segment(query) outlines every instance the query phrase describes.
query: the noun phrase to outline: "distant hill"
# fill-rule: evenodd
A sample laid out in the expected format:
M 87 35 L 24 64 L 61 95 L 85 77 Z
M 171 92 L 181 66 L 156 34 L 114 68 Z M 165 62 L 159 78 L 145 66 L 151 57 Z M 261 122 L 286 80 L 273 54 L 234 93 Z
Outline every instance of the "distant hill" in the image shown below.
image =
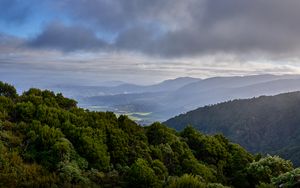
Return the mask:
M 151 123 L 154 121 L 164 121 L 178 114 L 186 112 L 202 106 L 208 105 L 235 99 L 239 99 L 255 97 L 262 95 L 272 95 L 285 92 L 298 91 L 300 90 L 300 75 L 284 75 L 280 76 L 272 75 L 254 75 L 252 76 L 215 77 L 206 79 L 180 78 L 172 80 L 168 80 L 156 85 L 148 86 L 138 86 L 132 87 L 124 85 L 108 88 L 101 93 L 107 93 L 111 92 L 111 94 L 100 94 L 87 97 L 77 98 L 79 105 L 88 108 L 92 106 L 97 106 L 102 110 L 108 110 L 120 113 L 147 113 L 148 115 L 142 118 L 139 122 L 145 124 Z
M 214 105 L 202 107 L 197 109 L 175 117 L 163 122 L 170 127 L 180 130 L 184 129 L 187 125 L 191 125 L 201 131 L 209 134 L 222 133 L 233 141 L 239 143 L 248 150 L 255 153 L 258 152 L 276 154 L 293 161 L 295 165 L 300 166 L 300 96 L 300 92 L 293 92 L 272 96 L 263 96 L 256 98 L 230 101 Z M 262 88 L 258 84 L 257 87 L 250 87 L 253 88 Z M 272 83 L 268 85 L 272 88 Z
M 156 84 L 150 85 L 139 85 L 127 83 L 120 81 L 102 82 L 97 86 L 70 85 L 56 85 L 49 88 L 55 91 L 63 92 L 67 94 L 67 96 L 72 97 L 81 98 L 85 97 L 102 96 L 108 96 L 120 94 L 126 94 L 150 92 L 154 92 L 171 91 L 176 90 L 188 84 L 202 80 L 200 78 L 184 77 L 179 77 L 179 78 L 167 80 Z

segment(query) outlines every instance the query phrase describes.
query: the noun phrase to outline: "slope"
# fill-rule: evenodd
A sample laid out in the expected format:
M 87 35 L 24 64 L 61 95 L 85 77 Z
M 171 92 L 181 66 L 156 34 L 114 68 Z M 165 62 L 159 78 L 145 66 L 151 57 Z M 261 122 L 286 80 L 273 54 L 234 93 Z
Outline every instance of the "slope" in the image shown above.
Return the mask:
M 189 124 L 199 130 L 209 134 L 222 133 L 233 141 L 239 143 L 248 150 L 252 152 L 257 152 L 278 154 L 292 160 L 296 165 L 300 166 L 300 113 L 300 92 L 292 92 L 273 96 L 263 96 L 256 98 L 230 101 L 214 105 L 202 107 L 167 120 L 164 124 L 176 129 L 181 130 Z

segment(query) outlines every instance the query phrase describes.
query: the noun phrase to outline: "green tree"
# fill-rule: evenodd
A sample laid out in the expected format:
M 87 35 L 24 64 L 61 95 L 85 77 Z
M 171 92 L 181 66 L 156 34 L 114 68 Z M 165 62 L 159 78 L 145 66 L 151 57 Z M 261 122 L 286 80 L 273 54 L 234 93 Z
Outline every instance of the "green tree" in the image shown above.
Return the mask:
M 31 122 L 34 118 L 36 111 L 36 106 L 30 102 L 23 102 L 21 103 L 17 103 L 15 110 L 16 110 L 16 117 L 18 121 L 20 121 Z
M 139 158 L 131 167 L 128 173 L 127 177 L 128 187 L 136 187 L 141 188 L 146 187 L 144 188 L 155 187 L 160 187 L 160 183 L 157 176 L 155 175 L 155 171 L 151 168 L 147 161 L 146 161 L 143 159 Z
M 272 183 L 278 187 L 291 188 L 295 188 L 300 187 L 300 168 L 297 168 L 290 171 L 280 175 L 277 177 L 272 178 Z
M 17 93 L 15 88 L 13 86 L 6 83 L 4 83 L 0 81 L 0 96 L 2 96 L 10 98 L 15 98 L 17 97 Z
M 161 182 L 164 182 L 168 176 L 168 170 L 163 163 L 164 162 L 160 162 L 162 161 L 155 159 L 157 160 L 153 160 L 152 163 L 152 165 L 151 166 L 154 171 L 156 176 L 161 180 L 163 181 Z
M 190 175 L 188 174 L 184 174 L 183 176 L 176 178 L 171 178 L 169 185 L 166 187 L 171 188 L 206 188 L 206 184 L 205 184 L 203 179 L 199 176 Z
M 262 158 L 258 161 L 252 162 L 247 169 L 247 172 L 249 175 L 252 183 L 256 184 L 256 185 L 260 183 L 271 183 L 271 179 L 289 171 L 293 169 L 292 163 L 277 156 L 272 156 L 268 155 L 267 157 Z

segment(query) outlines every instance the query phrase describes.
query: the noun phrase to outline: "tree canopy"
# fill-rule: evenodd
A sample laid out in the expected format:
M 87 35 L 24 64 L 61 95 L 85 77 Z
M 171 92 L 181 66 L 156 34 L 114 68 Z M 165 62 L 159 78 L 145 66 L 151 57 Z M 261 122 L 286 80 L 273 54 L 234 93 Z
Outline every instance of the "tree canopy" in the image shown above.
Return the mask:
M 122 115 L 118 117 L 112 112 L 93 112 L 77 107 L 76 101 L 66 98 L 61 94 L 56 94 L 47 90 L 31 89 L 18 96 L 13 87 L 0 81 L 0 187 L 198 187 L 253 187 L 264 183 L 268 185 L 288 184 L 290 180 L 290 174 L 297 176 L 299 170 L 293 168 L 291 162 L 277 157 L 268 156 L 264 157 L 256 157 L 249 153 L 240 146 L 231 142 L 222 135 L 217 134 L 212 136 L 206 135 L 189 126 L 179 133 L 157 122 L 145 127 L 140 126 L 126 116 Z M 292 182 L 296 185 L 297 177 Z
M 239 99 L 199 108 L 195 110 L 179 115 L 164 122 L 169 127 L 174 128 L 179 131 L 183 130 L 186 126 L 190 125 L 202 132 L 208 134 L 213 134 L 222 133 L 229 139 L 234 142 L 239 144 L 252 153 L 259 153 L 277 155 L 293 161 L 294 165 L 300 167 L 300 148 L 299 144 L 300 138 L 300 113 L 300 91 L 297 92 L 285 93 L 273 96 L 263 96 L 250 99 Z

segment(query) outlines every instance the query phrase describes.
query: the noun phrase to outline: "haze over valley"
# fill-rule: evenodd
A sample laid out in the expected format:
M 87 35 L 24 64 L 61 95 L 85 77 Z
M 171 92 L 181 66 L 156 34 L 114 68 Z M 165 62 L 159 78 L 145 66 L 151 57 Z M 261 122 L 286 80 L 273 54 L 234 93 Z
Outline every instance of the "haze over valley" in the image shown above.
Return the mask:
M 98 111 L 112 111 L 118 114 L 124 114 L 128 115 L 139 123 L 144 124 L 149 124 L 158 121 L 164 121 L 174 116 L 194 109 L 202 106 L 214 104 L 234 99 L 242 99 L 255 97 L 263 95 L 273 95 L 286 92 L 296 91 L 300 90 L 300 75 L 266 75 L 239 76 L 229 77 L 214 77 L 205 79 L 186 77 L 182 77 L 164 81 L 160 83 L 152 85 L 139 85 L 119 82 L 115 81 L 102 86 L 90 86 L 62 85 L 49 88 L 55 91 L 64 93 L 67 96 L 77 99 L 80 107 Z

